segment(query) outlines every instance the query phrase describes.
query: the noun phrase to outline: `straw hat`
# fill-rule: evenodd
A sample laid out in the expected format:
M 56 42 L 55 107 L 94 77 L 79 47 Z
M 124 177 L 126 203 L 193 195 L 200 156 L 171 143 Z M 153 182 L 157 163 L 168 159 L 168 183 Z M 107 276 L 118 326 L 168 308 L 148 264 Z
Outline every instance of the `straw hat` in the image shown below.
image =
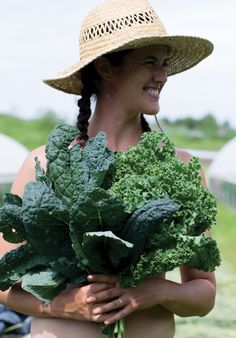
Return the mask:
M 213 44 L 209 41 L 202 38 L 190 36 L 172 36 L 168 35 L 163 24 L 148 1 L 144 0 L 108 0 L 89 12 L 82 24 L 80 35 L 80 57 L 79 61 L 50 79 L 44 80 L 46 84 L 64 92 L 79 95 L 81 92 L 82 84 L 80 80 L 80 70 L 100 56 L 110 52 L 118 51 L 133 48 L 138 48 L 150 45 L 155 45 L 162 44 L 170 46 L 170 54 L 168 59 L 166 68 L 168 76 L 187 70 L 195 65 L 212 53 L 213 49 Z

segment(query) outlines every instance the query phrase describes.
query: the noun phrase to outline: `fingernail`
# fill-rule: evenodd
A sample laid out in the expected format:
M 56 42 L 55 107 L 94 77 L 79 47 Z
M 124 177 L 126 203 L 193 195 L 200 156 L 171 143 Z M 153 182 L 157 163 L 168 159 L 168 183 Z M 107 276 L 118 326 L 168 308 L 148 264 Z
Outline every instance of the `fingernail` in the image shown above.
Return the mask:
M 87 298 L 86 302 L 87 300 L 87 304 L 88 303 L 94 302 L 96 300 L 95 297 L 90 297 L 88 298 Z
M 92 275 L 88 275 L 87 278 L 88 280 L 92 280 L 93 279 Z
M 94 309 L 93 312 L 94 315 L 96 315 L 100 313 L 99 309 Z
M 105 326 L 106 325 L 109 325 L 111 323 L 108 321 L 104 321 Z

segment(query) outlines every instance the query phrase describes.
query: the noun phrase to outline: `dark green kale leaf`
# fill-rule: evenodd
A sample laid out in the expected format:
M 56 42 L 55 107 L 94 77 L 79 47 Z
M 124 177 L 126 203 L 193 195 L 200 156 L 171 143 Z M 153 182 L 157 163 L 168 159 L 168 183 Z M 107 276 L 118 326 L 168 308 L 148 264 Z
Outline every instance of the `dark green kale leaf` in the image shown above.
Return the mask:
M 119 265 L 124 257 L 127 257 L 133 248 L 133 244 L 123 240 L 115 235 L 110 231 L 105 231 L 101 232 L 88 232 L 84 234 L 84 239 L 82 244 L 82 248 L 85 259 L 82 263 L 89 268 L 91 272 L 96 273 L 108 273 L 110 274 L 116 272 Z
M 81 150 L 79 143 L 70 150 L 70 164 L 72 179 L 79 194 L 92 189 L 95 187 L 101 187 L 108 184 L 105 182 L 107 175 L 109 178 L 113 174 L 114 168 L 115 156 L 113 152 L 109 150 L 106 146 L 106 136 L 104 132 L 99 132 L 94 138 L 90 138 L 86 146 Z
M 6 253 L 0 260 L 0 290 L 5 290 L 9 288 L 13 284 L 19 281 L 23 275 L 27 273 L 32 267 L 44 265 L 48 263 L 43 257 L 33 250 L 29 245 L 23 245 Z
M 56 127 L 50 136 L 48 144 L 46 148 L 46 156 L 48 160 L 47 171 L 47 175 L 52 183 L 55 194 L 68 206 L 73 203 L 73 199 L 77 199 L 80 194 L 95 187 L 109 186 L 114 170 L 115 154 L 106 147 L 106 138 L 105 133 L 101 132 L 96 135 L 96 137 L 90 139 L 85 147 L 81 150 L 80 144 L 76 145 L 69 149 L 70 144 L 77 134 L 78 130 L 68 125 L 61 125 Z
M 122 201 L 116 197 L 112 197 L 106 190 L 99 188 L 94 188 L 82 194 L 73 205 L 71 209 L 71 214 L 73 222 L 71 224 L 71 229 L 73 228 L 77 232 L 81 239 L 85 232 L 94 231 L 104 231 L 109 230 L 115 233 L 119 233 L 123 225 L 131 214 L 125 212 L 125 208 Z
M 3 234 L 3 238 L 7 241 L 13 243 L 19 243 L 23 241 L 26 237 L 26 233 L 24 227 L 22 217 L 22 199 L 18 196 L 13 194 L 7 193 L 9 194 L 5 194 L 3 199 L 4 203 L 3 207 L 0 210 L 0 230 Z
M 162 199 L 160 200 L 155 200 L 136 210 L 131 216 L 125 225 L 124 225 L 120 234 L 121 238 L 134 244 L 134 248 L 131 252 L 129 256 L 129 264 L 135 263 L 143 252 L 148 242 L 152 237 L 157 230 L 163 220 L 173 215 L 179 208 L 178 204 L 169 199 Z
M 62 275 L 51 268 L 43 267 L 40 267 L 33 269 L 27 273 L 22 277 L 22 282 L 21 286 L 25 291 L 29 292 L 35 296 L 39 299 L 47 303 L 50 303 L 62 290 L 66 288 L 66 279 Z
M 23 200 L 22 208 L 24 225 L 27 233 L 27 237 L 28 241 L 34 248 L 38 252 L 42 255 L 45 255 L 54 253 L 56 259 L 58 256 L 58 248 L 60 248 L 60 253 L 62 257 L 68 249 L 69 243 L 69 229 L 68 225 L 70 221 L 70 217 L 69 212 L 60 199 L 56 197 L 50 188 L 45 184 L 41 182 L 31 182 L 26 185 Z
M 48 143 L 46 147 L 47 167 L 47 175 L 52 183 L 52 187 L 55 194 L 58 197 L 66 204 L 70 204 L 71 198 L 74 192 L 74 183 L 72 179 L 70 164 L 70 153 L 69 146 L 71 142 L 76 136 L 78 132 L 77 128 L 66 124 L 56 126 L 49 136 Z

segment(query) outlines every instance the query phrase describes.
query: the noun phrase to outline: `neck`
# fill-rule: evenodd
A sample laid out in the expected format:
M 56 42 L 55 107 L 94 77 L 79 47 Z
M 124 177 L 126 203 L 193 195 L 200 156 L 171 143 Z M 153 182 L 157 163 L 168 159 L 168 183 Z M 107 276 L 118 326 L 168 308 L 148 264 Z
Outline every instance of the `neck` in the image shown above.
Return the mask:
M 114 101 L 110 101 L 107 97 L 106 100 L 98 100 L 94 113 L 90 121 L 88 131 L 88 135 L 93 137 L 100 131 L 104 131 L 107 136 L 107 144 L 108 148 L 114 151 L 125 151 L 131 146 L 136 145 L 139 141 L 142 134 L 143 133 L 140 118 L 142 114 L 124 112 Z

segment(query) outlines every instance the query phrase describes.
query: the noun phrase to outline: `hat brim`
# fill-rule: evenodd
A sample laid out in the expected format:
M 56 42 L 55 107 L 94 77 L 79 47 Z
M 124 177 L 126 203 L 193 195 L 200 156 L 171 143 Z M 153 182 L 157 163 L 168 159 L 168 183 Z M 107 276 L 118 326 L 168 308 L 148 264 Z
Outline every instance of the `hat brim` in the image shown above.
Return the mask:
M 124 43 L 124 40 L 119 46 L 119 40 L 112 50 L 104 50 L 104 54 L 121 50 L 139 48 L 150 45 L 166 45 L 170 47 L 170 53 L 167 62 L 166 71 L 167 69 L 167 76 L 169 76 L 182 72 L 191 68 L 200 62 L 212 53 L 214 46 L 209 40 L 193 36 L 152 36 L 140 38 Z M 80 78 L 80 71 L 88 64 L 102 55 L 95 53 L 82 62 L 78 62 L 67 68 L 52 78 L 43 80 L 44 83 L 58 90 L 71 94 L 80 95 L 82 87 L 82 84 Z

